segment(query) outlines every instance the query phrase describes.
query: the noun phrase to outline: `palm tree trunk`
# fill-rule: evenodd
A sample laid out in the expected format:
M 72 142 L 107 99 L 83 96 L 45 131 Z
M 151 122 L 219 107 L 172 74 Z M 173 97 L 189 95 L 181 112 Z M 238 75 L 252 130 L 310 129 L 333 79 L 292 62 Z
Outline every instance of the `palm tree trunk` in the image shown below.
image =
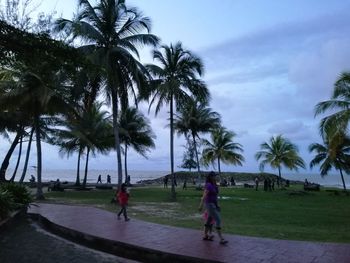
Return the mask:
M 42 177 L 41 179 L 42 173 L 42 156 L 41 145 L 40 132 L 39 119 L 39 115 L 36 115 L 34 121 L 35 130 L 36 136 L 37 156 L 37 186 L 36 199 L 39 200 L 43 200 L 44 198 L 43 192 L 42 189 Z
M 22 148 L 23 140 L 23 134 L 20 138 L 20 141 L 19 146 L 20 144 L 19 151 L 17 161 L 13 174 L 10 180 L 10 182 L 13 182 L 15 178 L 19 165 L 21 157 Z
M 218 157 L 218 169 L 219 177 L 220 179 L 221 172 L 221 168 L 220 157 Z
M 125 143 L 125 151 L 124 162 L 125 170 L 124 168 L 125 172 L 125 183 L 127 183 L 128 176 L 127 163 L 127 143 Z
M 75 185 L 78 186 L 80 186 L 80 167 L 81 151 L 82 151 L 80 147 L 79 149 L 78 156 L 77 169 L 77 173 Z
M 344 178 L 341 167 L 339 170 L 340 170 L 341 177 L 343 185 L 344 190 L 346 191 L 346 189 L 347 191 L 345 182 Z
M 196 157 L 197 166 L 198 172 L 198 184 L 201 185 L 201 174 L 199 162 L 199 158 L 198 153 L 197 146 L 195 138 L 195 136 L 192 132 L 192 135 L 194 146 Z
M 23 183 L 26 173 L 28 165 L 30 153 L 31 147 L 33 136 L 33 134 L 35 129 L 34 126 L 31 130 L 29 139 L 28 144 L 26 155 L 26 157 L 22 173 L 21 177 L 19 181 L 21 183 Z
M 19 139 L 21 136 L 21 132 L 17 132 L 16 136 L 10 147 L 10 148 L 7 153 L 2 163 L 0 170 L 0 182 L 5 182 L 6 180 L 6 171 L 9 165 L 9 162 L 13 152 L 15 149 L 18 143 Z
M 86 161 L 85 167 L 85 171 L 83 183 L 83 188 L 87 187 L 86 186 L 87 181 L 88 165 L 89 157 L 90 149 L 88 146 L 87 150 Z
M 278 170 L 280 182 L 282 182 L 281 171 L 280 165 L 279 167 L 278 165 Z
M 171 173 L 172 183 L 171 192 L 171 196 L 173 200 L 176 200 L 175 183 L 176 177 L 175 179 L 174 166 L 174 134 L 173 129 L 174 131 L 173 122 L 173 97 L 171 93 L 170 108 L 170 150 L 171 168 Z
M 115 146 L 117 154 L 117 158 L 118 176 L 118 191 L 121 187 L 122 183 L 122 164 L 121 155 L 120 142 L 119 133 L 118 114 L 118 102 L 117 93 L 113 87 L 114 86 L 111 87 L 112 91 L 112 105 L 113 123 L 113 127 L 115 143 Z

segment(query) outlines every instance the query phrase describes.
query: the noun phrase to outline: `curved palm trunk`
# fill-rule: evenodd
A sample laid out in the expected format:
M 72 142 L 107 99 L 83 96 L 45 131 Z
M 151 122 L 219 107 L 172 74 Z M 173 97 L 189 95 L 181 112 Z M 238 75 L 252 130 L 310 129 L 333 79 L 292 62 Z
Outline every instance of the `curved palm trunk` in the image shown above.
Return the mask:
M 344 190 L 346 191 L 346 189 L 347 191 L 345 182 L 344 178 L 341 167 L 339 170 L 340 170 L 341 177 L 343 185 Z
M 90 148 L 87 148 L 86 162 L 85 167 L 85 171 L 83 183 L 83 188 L 87 187 L 86 186 L 87 180 L 88 166 L 89 158 Z
M 79 149 L 78 156 L 77 169 L 77 173 L 75 185 L 78 186 L 80 186 L 80 167 L 81 151 L 82 151 L 80 147 Z
M 115 143 L 115 146 L 117 154 L 117 158 L 118 178 L 118 191 L 121 187 L 122 183 L 122 164 L 121 155 L 120 142 L 119 133 L 118 114 L 118 100 L 116 92 L 112 86 L 112 105 L 113 123 L 113 127 Z
M 128 183 L 127 178 L 128 180 L 128 174 L 127 170 L 128 172 L 127 165 L 127 143 L 125 143 L 125 153 L 124 160 L 124 164 L 125 170 L 124 168 L 125 172 L 125 183 Z
M 195 138 L 195 136 L 192 132 L 192 135 L 194 146 L 196 157 L 197 166 L 198 174 L 198 184 L 200 187 L 201 183 L 201 173 L 200 169 L 199 158 L 198 153 L 197 146 Z
M 13 182 L 15 178 L 19 165 L 21 157 L 22 150 L 23 140 L 23 134 L 20 138 L 19 146 L 20 144 L 19 151 L 17 161 L 13 174 L 10 180 L 10 182 Z
M 39 200 L 40 200 L 44 199 L 44 197 L 42 189 L 42 177 L 41 179 L 42 173 L 42 156 L 41 145 L 40 132 L 39 119 L 39 115 L 36 115 L 35 118 L 34 123 L 36 136 L 37 156 L 37 186 L 36 199 Z
M 174 138 L 173 115 L 173 97 L 171 94 L 170 107 L 170 149 L 171 167 L 171 173 L 172 183 L 171 192 L 171 196 L 173 200 L 176 200 L 175 183 L 176 177 L 175 179 L 174 166 Z
M 7 153 L 2 163 L 0 170 L 0 182 L 5 182 L 6 180 L 6 171 L 9 165 L 9 162 L 12 155 L 16 147 L 21 136 L 21 132 L 17 132 L 16 136 L 10 147 L 10 148 Z
M 22 173 L 21 177 L 19 181 L 21 183 L 23 183 L 26 173 L 28 165 L 30 153 L 31 147 L 33 136 L 33 134 L 35 129 L 34 126 L 31 130 L 29 139 L 28 144 L 26 155 L 26 157 Z

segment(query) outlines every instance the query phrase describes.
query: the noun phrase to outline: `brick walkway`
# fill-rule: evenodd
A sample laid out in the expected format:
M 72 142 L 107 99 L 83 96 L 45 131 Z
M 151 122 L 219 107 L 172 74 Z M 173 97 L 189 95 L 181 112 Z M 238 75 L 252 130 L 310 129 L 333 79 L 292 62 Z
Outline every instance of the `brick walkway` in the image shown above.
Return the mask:
M 155 224 L 132 219 L 128 222 L 118 221 L 114 213 L 95 208 L 83 206 L 75 206 L 42 203 L 30 207 L 28 212 L 31 216 L 38 219 L 46 227 L 56 233 L 83 244 L 124 257 L 147 262 L 279 262 L 334 262 L 341 263 L 350 262 L 350 244 L 340 244 L 328 243 L 278 240 L 263 238 L 248 237 L 233 235 L 224 235 L 229 242 L 226 246 L 219 244 L 218 240 L 212 242 L 201 240 L 202 232 L 198 230 L 186 229 Z

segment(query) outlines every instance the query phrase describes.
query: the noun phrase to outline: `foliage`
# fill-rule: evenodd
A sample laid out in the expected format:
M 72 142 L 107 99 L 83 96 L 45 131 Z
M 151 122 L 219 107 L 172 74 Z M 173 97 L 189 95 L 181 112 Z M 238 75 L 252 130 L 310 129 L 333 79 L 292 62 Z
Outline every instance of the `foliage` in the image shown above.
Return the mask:
M 15 203 L 13 202 L 13 198 L 11 193 L 7 191 L 0 189 L 0 220 L 5 219 L 8 214 L 11 211 L 15 208 Z
M 337 132 L 346 133 L 349 124 L 350 118 L 350 72 L 343 72 L 340 76 L 335 83 L 333 93 L 331 99 L 329 100 L 318 103 L 315 108 L 315 116 L 327 112 L 331 112 L 333 113 L 325 117 L 321 120 L 320 127 L 320 132 L 322 136 L 326 135 L 331 137 L 337 133 Z
M 330 170 L 334 168 L 340 172 L 344 190 L 346 190 L 346 185 L 344 180 L 343 171 L 349 174 L 350 172 L 350 138 L 346 136 L 339 136 L 339 134 L 336 136 L 326 136 L 325 140 L 323 145 L 318 143 L 314 143 L 309 146 L 309 151 L 315 153 L 315 157 L 311 160 L 310 165 L 310 169 L 317 165 L 321 164 L 320 167 L 321 175 L 323 176 L 327 175 Z
M 117 152 L 118 178 L 118 186 L 121 187 L 122 179 L 121 148 L 120 149 L 118 118 L 119 110 L 119 106 L 123 109 L 127 108 L 129 104 L 129 95 L 132 95 L 136 101 L 136 90 L 141 89 L 147 82 L 148 73 L 144 67 L 134 56 L 139 57 L 138 47 L 150 45 L 156 46 L 159 38 L 149 33 L 151 25 L 149 17 L 145 17 L 135 8 L 128 7 L 125 3 L 125 0 L 103 0 L 97 1 L 96 5 L 92 6 L 89 0 L 79 1 L 79 11 L 74 21 L 63 19 L 59 19 L 56 24 L 56 30 L 62 32 L 67 32 L 72 38 L 81 40 L 83 45 L 78 48 L 83 51 L 92 62 L 100 67 L 102 75 L 106 81 L 105 90 L 107 101 L 112 103 L 113 128 L 114 132 L 115 148 Z
M 233 140 L 236 134 L 233 132 L 226 130 L 223 126 L 212 131 L 211 136 L 211 141 L 204 139 L 203 144 L 202 160 L 205 165 L 211 164 L 215 165 L 216 160 L 218 164 L 219 173 L 221 172 L 220 163 L 221 161 L 227 164 L 239 165 L 242 166 L 242 162 L 244 162 L 244 157 L 238 152 L 244 152 L 241 144 L 233 142 Z
M 0 192 L 6 192 L 10 193 L 11 197 L 16 208 L 27 207 L 32 201 L 32 197 L 25 186 L 20 184 L 12 183 L 5 183 L 0 185 Z
M 270 138 L 269 143 L 265 142 L 260 145 L 261 151 L 258 151 L 255 156 L 256 160 L 262 159 L 259 166 L 261 171 L 264 169 L 265 165 L 269 164 L 273 169 L 277 168 L 279 172 L 279 176 L 281 177 L 281 170 L 282 164 L 289 169 L 293 170 L 298 170 L 298 167 L 305 168 L 305 164 L 302 158 L 298 154 L 298 150 L 297 146 L 292 143 L 281 135 L 278 136 Z
M 169 105 L 170 111 L 170 166 L 172 177 L 172 184 L 171 191 L 173 200 L 176 198 L 175 188 L 174 163 L 174 110 L 176 111 L 186 104 L 190 99 L 191 94 L 196 100 L 202 103 L 207 103 L 209 100 L 209 91 L 205 83 L 199 79 L 203 72 L 204 67 L 201 59 L 189 51 L 183 48 L 181 42 L 179 42 L 174 45 L 167 46 L 163 45 L 161 50 L 153 50 L 153 58 L 162 66 L 152 65 L 147 65 L 147 68 L 153 76 L 149 89 L 146 94 L 141 94 L 145 98 L 150 100 L 150 109 L 153 104 L 156 103 L 155 113 L 157 115 L 163 105 Z

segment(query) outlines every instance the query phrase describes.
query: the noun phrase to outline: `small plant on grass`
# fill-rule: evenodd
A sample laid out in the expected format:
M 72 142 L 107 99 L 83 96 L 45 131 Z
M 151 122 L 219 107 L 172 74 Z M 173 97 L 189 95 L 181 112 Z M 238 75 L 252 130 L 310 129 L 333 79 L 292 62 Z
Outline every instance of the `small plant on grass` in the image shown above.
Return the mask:
M 13 201 L 13 199 L 11 193 L 7 191 L 0 189 L 0 221 L 6 218 L 9 212 L 14 209 L 15 205 Z
M 12 196 L 11 200 L 13 201 L 14 205 L 14 209 L 23 208 L 28 207 L 31 202 L 32 202 L 32 198 L 25 186 L 18 184 L 12 183 L 8 183 L 6 184 L 2 184 L 0 187 L 1 191 L 6 192 L 7 192 Z

